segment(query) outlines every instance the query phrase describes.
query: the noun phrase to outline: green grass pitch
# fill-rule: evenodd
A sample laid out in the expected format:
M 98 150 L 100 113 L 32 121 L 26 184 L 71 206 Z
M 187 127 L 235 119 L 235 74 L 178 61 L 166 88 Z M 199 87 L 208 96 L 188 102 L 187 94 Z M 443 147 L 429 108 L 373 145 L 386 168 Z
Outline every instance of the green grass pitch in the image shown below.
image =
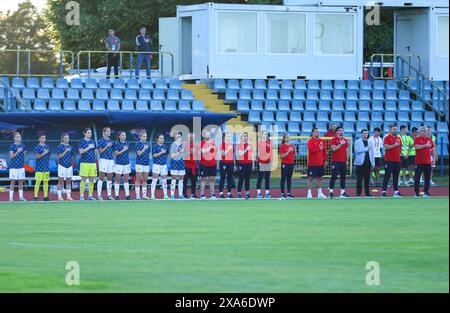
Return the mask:
M 449 214 L 448 197 L 428 199 L 381 199 L 262 201 L 204 201 L 53 203 L 0 204 L 0 291 L 5 292 L 210 292 L 449 292 Z M 80 266 L 80 286 L 66 286 L 66 263 L 70 261 L 77 261 Z M 380 286 L 366 285 L 366 264 L 371 260 L 380 264 Z

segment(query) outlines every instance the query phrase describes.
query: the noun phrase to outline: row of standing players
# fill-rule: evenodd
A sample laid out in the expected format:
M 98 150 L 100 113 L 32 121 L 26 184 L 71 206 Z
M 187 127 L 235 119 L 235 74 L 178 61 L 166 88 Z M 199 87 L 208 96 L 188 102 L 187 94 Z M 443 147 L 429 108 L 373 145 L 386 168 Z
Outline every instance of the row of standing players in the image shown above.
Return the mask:
M 171 198 L 175 200 L 175 192 L 178 184 L 178 199 L 187 198 L 187 182 L 191 183 L 191 198 L 196 198 L 197 177 L 199 172 L 201 177 L 200 188 L 200 198 L 205 199 L 206 184 L 209 183 L 210 198 L 215 199 L 214 186 L 217 173 L 217 162 L 219 158 L 220 177 L 219 190 L 221 198 L 232 198 L 232 189 L 234 185 L 233 173 L 238 171 L 239 176 L 237 197 L 250 199 L 250 177 L 257 163 L 258 169 L 257 189 L 259 198 L 270 198 L 270 177 L 273 159 L 273 147 L 266 131 L 261 132 L 256 152 L 249 140 L 248 132 L 242 134 L 240 143 L 234 146 L 230 134 L 224 134 L 222 143 L 219 150 L 209 131 L 205 131 L 203 141 L 196 145 L 193 134 L 189 135 L 189 144 L 185 146 L 180 133 L 175 135 L 175 140 L 168 148 L 164 143 L 164 135 L 158 135 L 156 143 L 150 149 L 146 132 L 141 132 L 139 141 L 135 143 L 136 163 L 135 199 L 147 199 L 147 181 L 150 171 L 150 155 L 153 159 L 151 190 L 151 199 L 155 199 L 155 192 L 158 179 L 160 178 L 165 200 L 169 199 L 167 181 L 168 172 L 167 161 L 170 155 L 171 179 Z M 97 190 L 98 199 L 102 200 L 103 183 L 106 177 L 107 200 L 112 200 L 113 178 L 114 173 L 114 185 L 115 199 L 119 200 L 120 184 L 122 176 L 126 200 L 131 200 L 129 180 L 131 171 L 129 154 L 130 146 L 123 131 L 118 131 L 116 143 L 110 138 L 111 128 L 105 127 L 97 148 L 90 129 L 83 130 L 84 138 L 78 143 L 78 151 L 81 155 L 80 168 L 80 200 L 84 200 L 86 182 L 89 177 L 88 199 L 93 201 L 94 180 L 97 176 L 97 149 L 99 155 Z M 335 138 L 331 139 L 329 145 L 321 138 L 318 129 L 314 128 L 311 137 L 308 141 L 308 198 L 312 198 L 312 188 L 314 181 L 317 185 L 317 198 L 329 198 L 322 192 L 322 179 L 328 160 L 328 145 L 332 152 L 332 174 L 329 186 L 329 197 L 334 198 L 334 186 L 338 177 L 340 178 L 341 198 L 349 197 L 345 190 L 347 168 L 349 160 L 347 139 L 343 137 L 343 128 L 338 126 Z M 391 176 L 393 180 L 394 197 L 402 197 L 397 188 L 401 165 L 401 155 L 402 139 L 397 134 L 397 126 L 391 125 L 389 134 L 382 140 L 385 151 L 385 172 L 382 195 L 386 197 L 386 192 Z M 368 143 L 368 130 L 362 130 L 360 139 L 355 142 L 355 162 L 357 174 L 357 196 L 361 196 L 363 180 L 366 196 L 371 196 L 369 191 L 370 173 L 377 164 L 377 151 Z M 431 154 L 436 158 L 434 144 L 424 127 L 413 141 L 416 150 L 415 165 L 415 193 L 419 195 L 419 181 L 423 172 L 425 180 L 424 196 L 429 196 L 431 165 Z M 67 200 L 71 201 L 71 182 L 73 175 L 72 159 L 76 150 L 69 142 L 69 135 L 65 132 L 61 137 L 61 144 L 57 147 L 58 163 L 58 200 L 63 200 L 62 194 L 63 184 L 66 180 Z M 19 198 L 23 202 L 23 182 L 25 178 L 24 162 L 26 149 L 22 143 L 20 133 L 14 133 L 14 143 L 10 147 L 10 201 L 13 201 L 15 184 L 18 180 Z M 291 191 L 296 152 L 295 146 L 290 143 L 289 134 L 284 134 L 279 153 L 281 158 L 281 179 L 280 186 L 282 198 L 294 198 Z M 40 186 L 43 182 L 44 201 L 49 201 L 48 194 L 50 148 L 46 143 L 45 135 L 41 134 L 35 150 L 36 158 L 34 200 L 38 200 Z M 265 195 L 261 191 L 262 179 L 265 179 Z M 223 192 L 226 181 L 227 195 Z M 244 186 L 245 196 L 240 193 Z

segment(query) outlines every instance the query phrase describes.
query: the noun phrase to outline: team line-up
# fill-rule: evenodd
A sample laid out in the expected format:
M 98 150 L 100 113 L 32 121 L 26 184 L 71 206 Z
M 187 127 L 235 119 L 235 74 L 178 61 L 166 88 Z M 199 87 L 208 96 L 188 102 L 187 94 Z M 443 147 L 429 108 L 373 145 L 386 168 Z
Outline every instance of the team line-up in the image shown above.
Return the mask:
M 235 146 L 230 133 L 223 133 L 221 144 L 217 145 L 209 131 L 204 131 L 202 141 L 196 145 L 194 134 L 190 133 L 188 143 L 184 144 L 181 133 L 175 134 L 173 143 L 169 146 L 164 143 L 164 135 L 158 135 L 152 147 L 147 140 L 147 133 L 143 130 L 134 146 L 136 157 L 135 200 L 154 200 L 158 179 L 161 179 L 164 199 L 175 199 L 178 186 L 178 199 L 196 198 L 197 174 L 200 173 L 200 199 L 206 199 L 205 190 L 209 182 L 209 199 L 216 199 L 215 190 L 215 180 L 218 164 L 220 169 L 219 198 L 232 198 L 232 189 L 234 185 L 233 173 L 238 172 L 237 198 L 250 199 L 250 178 L 253 171 L 257 165 L 258 176 L 256 188 L 258 198 L 270 198 L 270 177 L 273 159 L 273 144 L 266 131 L 260 132 L 256 150 L 250 142 L 248 133 L 242 133 L 239 143 Z M 124 131 L 117 132 L 117 142 L 111 139 L 111 129 L 105 126 L 102 137 L 98 142 L 98 146 L 92 138 L 92 130 L 88 128 L 83 131 L 84 138 L 79 141 L 77 150 L 71 145 L 69 135 L 64 132 L 61 137 L 61 144 L 57 147 L 58 165 L 58 201 L 64 201 L 62 193 L 65 180 L 67 200 L 72 202 L 71 185 L 73 174 L 72 158 L 77 151 L 81 157 L 79 174 L 81 178 L 80 187 L 80 201 L 84 200 L 86 182 L 89 177 L 88 192 L 88 200 L 94 200 L 94 181 L 97 177 L 97 199 L 101 201 L 103 185 L 106 177 L 107 200 L 120 200 L 120 184 L 122 176 L 126 200 L 131 200 L 129 182 L 131 167 L 129 154 L 131 147 Z M 410 142 L 406 142 L 402 135 L 397 135 L 397 126 L 391 125 L 387 136 L 381 139 L 378 128 L 370 138 L 368 130 L 363 129 L 354 146 L 357 181 L 356 195 L 361 196 L 364 183 L 365 196 L 371 197 L 369 189 L 371 171 L 381 165 L 381 148 L 385 150 L 384 166 L 385 172 L 382 187 L 382 196 L 385 197 L 389 182 L 392 176 L 394 197 L 402 197 L 398 189 L 400 171 L 404 162 L 405 147 L 408 152 L 414 149 L 415 157 L 406 157 L 414 167 L 414 186 L 416 197 L 420 195 L 419 188 L 422 175 L 424 179 L 423 197 L 429 197 L 432 165 L 437 159 L 435 143 L 426 127 L 421 127 L 420 132 L 416 129 Z M 343 135 L 343 127 L 337 127 L 335 135 L 328 144 L 320 135 L 318 129 L 314 128 L 308 141 L 308 198 L 313 198 L 312 185 L 317 183 L 317 198 L 333 198 L 335 181 L 340 177 L 341 198 L 349 197 L 345 191 L 347 168 L 349 160 L 348 141 Z M 16 132 L 14 136 L 14 143 L 9 147 L 10 161 L 9 177 L 11 181 L 9 195 L 10 202 L 14 201 L 14 190 L 17 181 L 19 201 L 25 201 L 23 190 L 25 175 L 25 155 L 28 149 L 22 144 L 20 133 Z M 38 137 L 39 142 L 34 149 L 36 159 L 34 197 L 37 202 L 41 184 L 43 184 L 44 201 L 48 201 L 50 170 L 50 148 L 46 143 L 46 135 L 41 133 Z M 284 134 L 279 151 L 281 162 L 281 198 L 294 198 L 291 189 L 297 148 L 290 142 L 290 135 Z M 332 174 L 329 186 L 329 197 L 324 194 L 322 188 L 322 178 L 328 162 L 328 154 L 327 149 L 331 149 Z M 150 172 L 150 158 L 154 160 L 152 165 L 151 198 L 147 194 L 147 182 Z M 167 184 L 168 170 L 167 163 L 169 159 L 171 170 L 171 197 L 169 197 Z M 187 184 L 190 180 L 191 186 L 191 195 L 187 195 Z M 261 191 L 262 179 L 265 179 L 265 195 Z M 226 181 L 227 194 L 223 193 Z M 245 196 L 241 194 L 243 186 L 245 190 Z M 115 197 L 111 196 L 113 187 Z

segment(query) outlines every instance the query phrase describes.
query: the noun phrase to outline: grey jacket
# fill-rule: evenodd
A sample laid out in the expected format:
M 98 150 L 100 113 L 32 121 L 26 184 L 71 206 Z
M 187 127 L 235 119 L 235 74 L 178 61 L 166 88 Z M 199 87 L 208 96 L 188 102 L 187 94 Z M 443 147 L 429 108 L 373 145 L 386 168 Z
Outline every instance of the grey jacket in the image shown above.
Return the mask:
M 365 157 L 365 153 L 370 151 L 369 150 L 369 146 L 368 144 L 366 148 L 364 145 L 363 140 L 360 138 L 355 141 L 354 149 L 355 155 L 354 165 L 360 166 L 363 165 Z M 369 153 L 370 161 L 370 162 L 373 168 L 375 165 L 375 159 L 373 155 Z

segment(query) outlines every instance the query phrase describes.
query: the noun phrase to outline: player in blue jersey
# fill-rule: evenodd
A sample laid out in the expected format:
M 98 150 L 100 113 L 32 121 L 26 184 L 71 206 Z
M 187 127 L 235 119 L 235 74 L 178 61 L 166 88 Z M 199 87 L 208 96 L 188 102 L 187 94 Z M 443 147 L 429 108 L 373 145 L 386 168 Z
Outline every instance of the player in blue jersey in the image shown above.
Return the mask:
M 178 180 L 178 191 L 179 199 L 184 199 L 183 192 L 183 184 L 185 173 L 185 162 L 184 164 L 185 148 L 182 142 L 182 132 L 175 134 L 175 142 L 173 142 L 170 148 L 170 153 L 171 159 L 170 163 L 171 167 L 171 198 L 175 200 L 175 192 L 177 180 Z
M 73 174 L 73 170 L 72 159 L 73 155 L 74 147 L 69 144 L 70 139 L 68 133 L 63 133 L 61 136 L 61 144 L 57 147 L 58 163 L 58 183 L 57 187 L 58 199 L 60 201 L 64 201 L 62 195 L 62 191 L 64 183 L 64 179 L 66 181 L 67 201 L 74 201 L 71 197 L 71 186 Z
M 136 157 L 136 168 L 135 166 L 136 178 L 135 185 L 136 201 L 141 199 L 146 200 L 150 199 L 147 196 L 147 182 L 150 170 L 150 147 L 147 141 L 147 134 L 145 130 L 140 133 L 140 139 L 135 145 Z M 142 185 L 142 199 L 140 193 L 141 187 Z
M 123 131 L 119 131 L 117 135 L 117 141 L 114 146 L 114 151 L 116 158 L 114 170 L 115 176 L 115 181 L 114 188 L 115 192 L 116 200 L 119 200 L 120 184 L 122 175 L 124 179 L 124 184 L 123 184 L 125 192 L 126 200 L 131 200 L 129 193 L 129 176 L 131 172 L 131 168 L 129 154 L 129 144 L 126 140 L 126 133 Z
M 89 201 L 93 201 L 94 181 L 95 177 L 97 177 L 97 170 L 96 157 L 95 153 L 96 147 L 94 140 L 92 140 L 92 129 L 86 128 L 83 132 L 84 138 L 80 140 L 78 147 L 80 155 L 81 153 L 80 170 L 79 175 L 81 176 L 80 189 L 80 201 L 84 201 L 84 197 L 86 180 L 89 178 L 89 182 L 88 191 Z
M 46 143 L 46 137 L 43 133 L 38 136 L 39 144 L 35 148 L 36 163 L 36 167 L 35 180 L 36 180 L 34 190 L 34 201 L 38 201 L 39 188 L 42 182 L 43 182 L 44 201 L 50 201 L 48 197 L 49 185 L 50 174 L 49 169 L 50 153 L 50 147 Z
M 24 159 L 25 161 L 26 148 L 21 142 L 21 137 L 20 133 L 16 132 L 13 134 L 14 138 L 14 143 L 10 145 L 9 150 L 10 161 L 9 172 L 9 179 L 11 180 L 9 192 L 9 201 L 12 202 L 14 201 L 14 191 L 16 180 L 18 183 L 19 201 L 25 201 L 23 193 L 23 186 L 25 178 Z
M 161 176 L 162 186 L 164 195 L 164 199 L 169 199 L 167 193 L 167 174 L 168 176 L 167 161 L 168 150 L 164 142 L 164 135 L 161 134 L 156 137 L 157 141 L 152 147 L 152 154 L 153 158 L 152 173 L 151 197 L 154 201 L 155 197 L 155 194 L 158 177 Z
M 107 184 L 107 200 L 113 200 L 112 193 L 112 178 L 114 171 L 114 164 L 115 166 L 114 157 L 114 142 L 110 138 L 111 134 L 111 130 L 108 126 L 103 129 L 103 137 L 98 141 L 99 159 L 99 178 L 97 182 L 97 190 L 98 200 L 103 201 L 102 192 L 103 182 L 106 176 Z

